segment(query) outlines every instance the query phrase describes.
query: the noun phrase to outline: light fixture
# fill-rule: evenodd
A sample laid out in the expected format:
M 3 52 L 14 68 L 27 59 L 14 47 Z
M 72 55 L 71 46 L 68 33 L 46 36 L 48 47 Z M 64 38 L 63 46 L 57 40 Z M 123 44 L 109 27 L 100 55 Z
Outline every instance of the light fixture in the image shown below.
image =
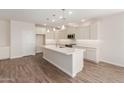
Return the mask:
M 52 22 L 55 22 L 55 16 L 57 15 L 53 14 L 53 16 L 52 14 L 53 18 Z
M 64 30 L 65 28 L 64 24 L 63 26 L 62 24 L 61 30 Z
M 63 13 L 63 18 L 62 16 L 63 24 L 61 28 L 61 30 L 64 30 L 66 28 L 64 24 L 65 20 L 66 19 L 64 15 L 65 9 L 62 9 Z
M 59 18 L 62 19 L 64 17 L 60 16 Z
M 71 15 L 72 13 L 72 11 L 69 11 L 68 14 Z
M 47 25 L 46 29 L 47 27 L 47 32 L 50 32 L 49 27 L 49 25 Z M 49 21 L 49 18 L 45 19 L 48 21 Z
M 45 26 L 48 24 L 43 24 Z
M 47 32 L 50 32 L 49 28 L 48 30 L 47 28 Z
M 83 19 L 82 18 L 81 22 L 85 22 L 87 20 Z
M 53 27 L 53 31 L 56 31 L 55 27 L 54 29 Z
M 55 22 L 54 18 L 52 21 L 53 22 Z

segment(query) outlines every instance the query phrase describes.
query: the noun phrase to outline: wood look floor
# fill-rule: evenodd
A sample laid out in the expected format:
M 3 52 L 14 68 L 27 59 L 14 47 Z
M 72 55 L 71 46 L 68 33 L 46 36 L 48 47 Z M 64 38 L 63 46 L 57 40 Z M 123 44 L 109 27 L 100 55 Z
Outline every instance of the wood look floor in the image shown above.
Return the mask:
M 13 59 L 12 60 L 8 59 L 9 60 L 4 60 L 0 61 L 0 82 L 3 83 L 86 83 L 103 83 L 103 82 L 107 83 L 120 82 L 124 83 L 124 68 L 112 65 L 106 63 L 102 63 L 96 64 L 91 62 L 85 61 L 84 64 L 84 69 L 79 73 L 78 74 L 75 78 L 72 78 L 48 62 L 46 61 L 42 58 L 42 54 L 38 54 L 35 56 L 29 56 L 21 58 Z

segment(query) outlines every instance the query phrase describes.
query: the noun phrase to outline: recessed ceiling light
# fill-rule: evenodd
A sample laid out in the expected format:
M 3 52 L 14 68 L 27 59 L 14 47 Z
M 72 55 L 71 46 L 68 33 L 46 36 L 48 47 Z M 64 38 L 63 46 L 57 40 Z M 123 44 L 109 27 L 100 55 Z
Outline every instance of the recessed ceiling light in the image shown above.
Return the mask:
M 87 20 L 83 19 L 82 18 L 81 22 L 85 22 Z
M 43 24 L 45 26 L 48 24 Z
M 62 16 L 58 17 L 61 19 L 64 17 Z
M 52 21 L 53 22 L 55 22 L 54 18 Z
M 72 11 L 67 12 L 69 13 L 70 16 L 72 13 Z

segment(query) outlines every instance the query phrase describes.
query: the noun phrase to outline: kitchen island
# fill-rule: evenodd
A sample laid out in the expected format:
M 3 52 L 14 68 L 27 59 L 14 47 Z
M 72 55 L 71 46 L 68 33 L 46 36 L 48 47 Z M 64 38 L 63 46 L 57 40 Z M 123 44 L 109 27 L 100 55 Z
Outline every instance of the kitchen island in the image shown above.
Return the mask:
M 80 72 L 83 68 L 83 55 L 85 50 L 81 49 L 72 48 L 62 47 L 57 46 L 56 48 L 56 46 L 52 46 L 48 45 L 49 46 L 45 46 L 41 47 L 43 48 L 43 58 L 49 62 L 54 65 L 58 68 L 60 69 L 67 74 L 72 77 L 75 77 L 78 72 Z

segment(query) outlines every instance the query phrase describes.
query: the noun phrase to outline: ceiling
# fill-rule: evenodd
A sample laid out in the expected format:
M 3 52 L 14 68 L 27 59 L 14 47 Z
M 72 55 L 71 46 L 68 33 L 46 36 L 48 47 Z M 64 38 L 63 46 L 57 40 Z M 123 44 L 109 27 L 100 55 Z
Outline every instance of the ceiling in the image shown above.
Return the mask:
M 9 19 L 15 20 L 31 22 L 37 24 L 42 24 L 40 25 L 46 24 L 52 26 L 59 26 L 63 24 L 74 23 L 80 23 L 82 19 L 88 20 L 89 19 L 105 16 L 112 14 L 121 13 L 119 12 L 124 12 L 124 10 L 120 9 L 65 9 L 65 10 L 64 14 L 66 19 L 65 21 L 61 21 L 63 20 L 58 17 L 62 16 L 63 12 L 62 9 L 0 9 L 0 19 L 4 19 L 11 20 Z M 69 14 L 70 11 L 73 14 Z M 46 18 L 49 18 L 49 20 L 46 20 Z M 55 20 L 55 22 L 52 22 L 52 20 Z M 52 15 L 55 14 L 55 16 Z

